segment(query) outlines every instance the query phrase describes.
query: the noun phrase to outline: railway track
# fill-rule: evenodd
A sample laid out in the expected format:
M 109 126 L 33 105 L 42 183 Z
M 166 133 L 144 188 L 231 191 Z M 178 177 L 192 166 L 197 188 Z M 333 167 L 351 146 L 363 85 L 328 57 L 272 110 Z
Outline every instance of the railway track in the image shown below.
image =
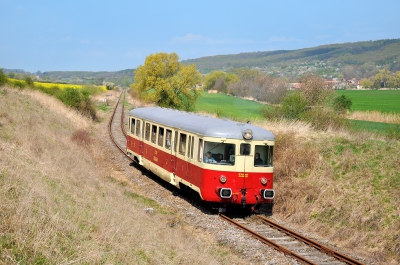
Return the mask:
M 294 258 L 295 259 L 304 264 L 330 264 L 334 265 L 339 264 L 343 264 L 360 265 L 364 263 L 354 259 L 336 250 L 326 246 L 314 240 L 308 238 L 288 228 L 276 223 L 269 219 L 261 215 L 254 215 L 248 220 L 241 218 L 231 218 L 226 215 L 220 214 L 221 218 L 227 221 L 245 231 L 262 242 L 279 251 Z
M 261 215 L 254 215 L 247 219 L 241 218 L 231 218 L 226 215 L 218 214 L 221 218 L 244 231 L 261 242 L 284 254 L 289 256 L 304 264 L 330 264 L 334 265 L 345 264 L 359 265 L 363 263 L 352 258 L 332 248 L 325 246 L 318 242 L 308 238 L 292 230 L 274 222 L 267 218 Z M 126 134 L 124 116 L 125 118 L 124 100 L 125 102 L 125 91 L 122 91 L 116 104 L 108 124 L 108 132 L 111 139 L 115 145 L 126 158 L 133 162 L 133 159 L 126 154 L 125 149 Z M 120 118 L 119 122 L 116 121 L 119 116 Z

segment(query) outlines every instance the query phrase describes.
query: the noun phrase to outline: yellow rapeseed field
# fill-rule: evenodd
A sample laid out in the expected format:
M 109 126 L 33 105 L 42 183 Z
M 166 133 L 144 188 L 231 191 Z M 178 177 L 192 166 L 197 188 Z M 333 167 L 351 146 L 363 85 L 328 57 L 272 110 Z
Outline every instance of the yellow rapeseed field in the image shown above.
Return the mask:
M 62 90 L 67 88 L 82 89 L 87 87 L 86 85 L 68 84 L 55 83 L 41 82 L 34 82 L 34 85 L 37 87 L 42 87 L 42 88 L 50 90 L 53 89 L 57 87 L 57 88 Z M 90 86 L 98 88 L 98 89 L 103 91 L 107 91 L 107 90 L 106 86 L 100 86 L 88 85 Z M 24 82 L 26 81 L 10 78 L 9 77 L 9 81 L 14 84 L 17 82 Z

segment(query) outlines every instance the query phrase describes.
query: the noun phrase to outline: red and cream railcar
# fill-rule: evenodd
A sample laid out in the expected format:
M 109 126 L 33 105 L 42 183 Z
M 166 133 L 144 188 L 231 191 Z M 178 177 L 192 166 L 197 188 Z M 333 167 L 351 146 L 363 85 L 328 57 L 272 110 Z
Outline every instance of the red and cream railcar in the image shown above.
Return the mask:
M 275 139 L 274 135 L 269 131 L 247 123 L 241 123 L 225 119 L 219 119 L 202 115 L 158 107 L 147 107 L 130 110 L 129 125 L 126 150 L 128 154 L 133 157 L 135 161 L 166 181 L 179 188 L 187 187 L 198 193 L 202 200 L 211 203 L 222 210 L 229 204 L 237 204 L 254 208 L 266 203 L 271 203 L 274 197 L 273 182 L 273 154 Z M 204 155 L 210 151 L 213 161 L 208 161 Z

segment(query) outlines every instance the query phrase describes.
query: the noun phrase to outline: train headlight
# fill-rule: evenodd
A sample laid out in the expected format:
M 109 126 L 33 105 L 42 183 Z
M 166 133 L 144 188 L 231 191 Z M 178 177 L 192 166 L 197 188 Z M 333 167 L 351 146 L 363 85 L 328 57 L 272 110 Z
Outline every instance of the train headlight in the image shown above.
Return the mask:
M 220 177 L 220 182 L 222 183 L 226 183 L 227 179 L 226 176 L 222 175 Z
M 265 199 L 273 199 L 275 194 L 274 191 L 275 190 L 263 189 L 262 188 L 261 193 L 262 197 Z
M 244 130 L 242 134 L 244 139 L 245 139 L 249 140 L 253 138 L 253 133 L 251 129 L 247 129 L 245 130 Z
M 261 183 L 264 185 L 268 184 L 267 183 L 267 179 L 264 177 L 262 178 L 261 179 Z
M 229 188 L 220 188 L 219 191 L 219 196 L 222 198 L 231 198 L 232 194 L 232 190 Z

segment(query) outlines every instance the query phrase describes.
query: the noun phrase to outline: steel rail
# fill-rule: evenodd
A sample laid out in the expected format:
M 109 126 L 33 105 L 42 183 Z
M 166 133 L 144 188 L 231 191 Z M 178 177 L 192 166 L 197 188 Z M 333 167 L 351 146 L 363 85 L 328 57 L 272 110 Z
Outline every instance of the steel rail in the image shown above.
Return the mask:
M 244 226 L 230 218 L 222 214 L 219 214 L 220 217 L 240 228 L 262 242 L 262 243 L 266 244 L 271 247 L 278 251 L 288 255 L 299 261 L 304 264 L 311 264 L 315 265 L 317 264 L 307 259 L 288 249 L 276 243 L 262 235 Z
M 310 239 L 292 230 L 274 222 L 271 220 L 261 215 L 256 216 L 263 220 L 266 224 L 302 242 L 317 249 L 322 252 L 339 260 L 352 265 L 362 265 L 363 263 L 345 255 L 316 241 Z
M 115 114 L 121 99 L 123 93 L 125 96 L 125 91 L 123 90 L 120 95 L 117 102 L 110 119 L 108 125 L 108 129 L 109 135 L 111 139 L 115 145 L 125 156 L 131 160 L 133 160 L 128 156 L 127 155 L 125 151 L 123 147 L 122 149 L 117 143 L 117 142 L 112 133 L 112 123 L 114 119 Z M 121 129 L 123 125 L 124 124 L 121 124 Z M 122 120 L 124 118 L 121 118 L 121 122 Z

